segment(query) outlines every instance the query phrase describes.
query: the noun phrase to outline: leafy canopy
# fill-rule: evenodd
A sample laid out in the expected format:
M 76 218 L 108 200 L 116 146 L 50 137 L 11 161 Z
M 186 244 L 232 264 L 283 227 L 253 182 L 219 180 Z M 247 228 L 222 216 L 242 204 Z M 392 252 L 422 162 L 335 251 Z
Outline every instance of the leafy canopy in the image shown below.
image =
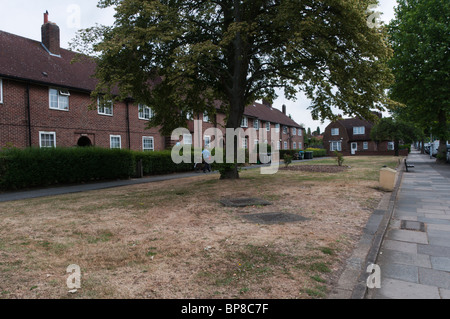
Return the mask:
M 245 106 L 258 99 L 276 99 L 275 88 L 283 88 L 287 98 L 293 99 L 301 89 L 312 101 L 310 108 L 314 119 L 336 119 L 331 107 L 337 107 L 346 115 L 355 115 L 370 118 L 370 108 L 382 110 L 387 101 L 384 91 L 393 80 L 386 63 L 391 55 L 383 28 L 368 28 L 366 8 L 377 0 L 210 0 L 194 1 L 172 0 L 100 0 L 98 7 L 115 6 L 115 24 L 111 27 L 99 26 L 81 31 L 73 44 L 77 50 L 95 56 L 98 66 L 95 76 L 100 80 L 94 95 L 114 95 L 119 99 L 130 97 L 153 108 L 155 112 L 150 124 L 154 126 L 162 126 L 162 133 L 169 133 L 174 128 L 186 125 L 187 114 L 207 111 L 211 116 L 220 108 L 227 116 L 226 127 L 239 127 Z
M 403 118 L 418 123 L 424 128 L 432 127 L 433 135 L 438 135 L 444 140 L 449 137 L 449 128 L 448 123 L 450 115 L 450 52 L 449 48 L 450 38 L 450 0 L 398 0 L 395 19 L 389 24 L 389 39 L 395 53 L 389 63 L 396 80 L 391 89 L 390 96 L 397 101 L 403 103 L 394 112 Z

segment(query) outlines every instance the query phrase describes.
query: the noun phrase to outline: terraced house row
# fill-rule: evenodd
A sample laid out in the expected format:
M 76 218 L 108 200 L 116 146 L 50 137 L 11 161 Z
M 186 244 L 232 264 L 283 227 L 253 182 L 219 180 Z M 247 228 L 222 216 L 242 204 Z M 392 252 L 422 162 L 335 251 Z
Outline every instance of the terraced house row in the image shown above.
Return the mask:
M 77 54 L 60 47 L 60 29 L 56 24 L 48 21 L 48 14 L 44 14 L 44 23 L 41 28 L 42 38 L 40 42 L 9 33 L 0 31 L 0 147 L 11 146 L 22 148 L 30 147 L 85 146 L 94 146 L 149 151 L 166 149 L 175 143 L 170 137 L 160 135 L 158 127 L 148 129 L 148 122 L 153 114 L 152 108 L 132 100 L 110 103 L 97 103 L 97 108 L 88 108 L 92 103 L 90 94 L 95 88 L 97 81 L 92 77 L 96 67 L 95 63 L 86 61 L 70 63 Z M 288 116 L 284 106 L 282 111 L 274 108 L 267 102 L 255 103 L 246 108 L 242 122 L 242 128 L 252 127 L 269 131 L 274 130 L 280 132 L 280 138 L 275 147 L 282 149 L 301 149 L 303 145 L 303 128 Z M 224 123 L 225 115 L 218 113 L 215 119 L 209 118 L 208 114 L 195 114 L 186 125 L 193 134 L 193 119 L 202 120 L 203 131 L 214 126 L 221 129 L 225 135 Z M 242 140 L 242 146 L 247 147 L 264 141 L 249 141 L 247 137 Z M 204 136 L 204 143 L 209 144 L 208 136 Z M 185 137 L 184 142 L 189 144 L 189 137 Z

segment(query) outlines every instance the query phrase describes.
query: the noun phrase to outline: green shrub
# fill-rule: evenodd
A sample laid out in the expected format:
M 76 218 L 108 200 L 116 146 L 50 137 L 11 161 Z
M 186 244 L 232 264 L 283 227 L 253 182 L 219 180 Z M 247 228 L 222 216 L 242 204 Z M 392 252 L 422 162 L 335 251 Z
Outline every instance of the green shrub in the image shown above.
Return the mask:
M 61 183 L 74 183 L 87 182 L 97 180 L 102 180 L 128 178 L 134 174 L 135 167 L 134 156 L 130 151 L 122 150 L 114 150 L 90 147 L 91 148 L 41 148 L 11 149 L 0 152 L 0 189 L 16 189 L 40 186 L 46 186 Z
M 399 150 L 404 149 L 408 149 L 408 153 L 412 152 L 411 151 L 411 144 L 402 144 L 404 145 L 399 145 Z
M 179 172 L 184 172 L 193 170 L 194 164 L 193 160 L 194 156 L 192 151 L 191 158 L 191 163 L 185 163 L 175 164 L 172 159 L 170 150 L 166 150 L 164 151 L 147 152 L 135 151 L 132 152 L 136 161 L 142 160 L 143 166 L 144 175 L 148 176 L 151 175 L 156 175 L 172 173 Z
M 288 167 L 289 164 L 292 163 L 292 156 L 288 154 L 285 154 L 283 158 L 285 166 L 286 167 Z
M 307 148 L 305 151 L 311 152 L 309 151 L 313 152 L 313 156 L 314 158 L 319 157 L 323 157 L 327 155 L 327 151 L 325 149 L 311 148 Z
M 336 159 L 338 166 L 342 166 L 342 165 L 344 161 L 344 159 L 343 154 L 337 151 L 334 151 L 334 153 L 336 157 Z

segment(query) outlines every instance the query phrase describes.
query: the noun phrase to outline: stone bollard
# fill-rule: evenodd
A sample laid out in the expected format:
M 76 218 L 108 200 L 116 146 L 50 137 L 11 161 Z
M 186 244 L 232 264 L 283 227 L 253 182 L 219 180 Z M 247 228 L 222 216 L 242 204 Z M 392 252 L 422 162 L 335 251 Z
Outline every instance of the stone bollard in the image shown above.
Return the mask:
M 382 168 L 380 171 L 380 177 L 379 181 L 380 183 L 380 187 L 384 190 L 389 191 L 393 191 L 394 189 L 395 183 L 396 171 L 392 169 L 388 168 Z

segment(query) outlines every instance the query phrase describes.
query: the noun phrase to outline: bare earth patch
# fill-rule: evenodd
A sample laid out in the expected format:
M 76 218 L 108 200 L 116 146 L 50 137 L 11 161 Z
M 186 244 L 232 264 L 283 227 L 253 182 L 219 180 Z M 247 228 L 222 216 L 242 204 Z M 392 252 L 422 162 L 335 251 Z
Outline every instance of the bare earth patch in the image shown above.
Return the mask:
M 345 261 L 354 248 L 369 217 L 383 194 L 377 190 L 377 172 L 383 165 L 396 166 L 397 159 L 388 157 L 348 159 L 351 169 L 336 173 L 283 169 L 275 175 L 260 175 L 258 170 L 243 171 L 239 181 L 220 181 L 217 175 L 205 175 L 176 180 L 0 204 L 0 298 L 281 298 L 325 298 L 339 275 Z M 243 217 L 253 214 L 272 212 L 286 213 L 305 217 L 293 223 L 258 224 Z M 224 198 L 260 198 L 273 203 L 267 206 L 226 207 L 219 202 Z M 81 267 L 81 288 L 74 295 L 68 292 L 66 267 L 74 263 Z

